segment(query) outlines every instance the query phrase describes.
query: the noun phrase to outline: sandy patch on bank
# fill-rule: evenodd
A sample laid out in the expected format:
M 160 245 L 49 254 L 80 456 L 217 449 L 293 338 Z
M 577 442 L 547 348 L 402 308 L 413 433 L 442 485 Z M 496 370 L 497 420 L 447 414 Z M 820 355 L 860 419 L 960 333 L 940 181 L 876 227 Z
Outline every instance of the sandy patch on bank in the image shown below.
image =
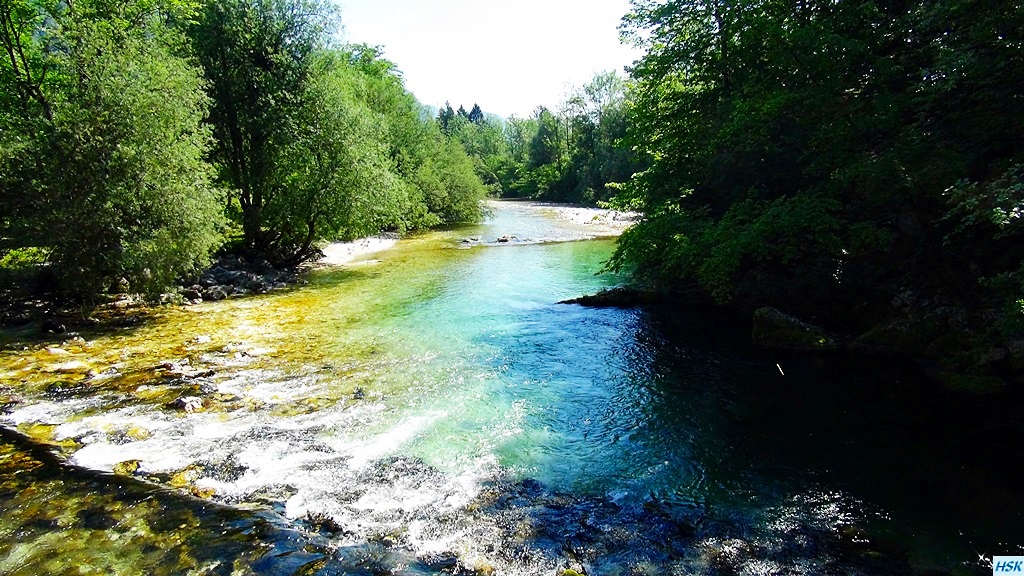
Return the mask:
M 351 263 L 362 256 L 390 249 L 397 243 L 397 239 L 385 237 L 370 237 L 347 242 L 336 242 L 328 245 L 322 249 L 323 257 L 315 264 L 326 266 L 337 266 Z
M 621 232 L 627 229 L 640 219 L 641 214 L 637 212 L 626 212 L 606 209 L 586 207 L 558 206 L 550 206 L 556 218 L 583 225 L 592 226 L 608 232 Z

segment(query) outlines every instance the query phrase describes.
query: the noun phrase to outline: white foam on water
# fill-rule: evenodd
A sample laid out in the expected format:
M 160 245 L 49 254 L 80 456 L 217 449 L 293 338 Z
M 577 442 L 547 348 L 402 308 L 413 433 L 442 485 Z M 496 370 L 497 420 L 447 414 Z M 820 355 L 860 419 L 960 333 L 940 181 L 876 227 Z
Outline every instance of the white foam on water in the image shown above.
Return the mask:
M 109 400 L 105 398 L 91 397 L 89 398 L 66 399 L 59 402 L 42 401 L 34 404 L 20 405 L 14 410 L 1 419 L 14 425 L 33 423 L 58 424 L 69 419 L 82 412 L 104 404 Z
M 411 417 L 401 422 L 396 426 L 384 433 L 349 447 L 350 458 L 349 467 L 356 469 L 364 468 L 374 461 L 395 453 L 398 449 L 412 440 L 431 423 L 445 416 L 441 411 L 428 415 Z
M 160 449 L 155 450 L 145 442 L 137 442 L 126 444 L 114 444 L 98 441 L 88 444 L 73 454 L 69 462 L 89 468 L 111 471 L 116 463 L 132 460 L 138 460 L 145 463 L 145 470 L 151 472 L 173 471 L 183 468 L 193 461 L 190 457 L 163 443 L 159 443 Z
M 297 376 L 259 367 L 219 370 L 215 376 L 199 380 L 207 407 L 189 414 L 145 401 L 82 417 L 79 412 L 92 406 L 112 406 L 112 399 L 123 404 L 125 397 L 102 396 L 23 405 L 1 419 L 10 423 L 43 422 L 56 424 L 56 438 L 74 438 L 84 445 L 69 458 L 74 464 L 110 472 L 120 462 L 138 460 L 141 474 L 175 474 L 189 468 L 188 478 L 196 487 L 214 489 L 214 499 L 230 503 L 284 501 L 286 516 L 299 519 L 311 511 L 329 514 L 346 528 L 346 537 L 361 542 L 383 533 L 400 533 L 403 544 L 418 554 L 471 550 L 472 534 L 479 531 L 462 513 L 479 495 L 485 482 L 494 479 L 501 472 L 493 449 L 505 439 L 521 435 L 529 405 L 521 401 L 496 405 L 484 389 L 496 375 L 489 372 L 477 377 L 480 387 L 469 386 L 465 375 L 435 372 L 440 353 L 424 355 L 422 373 L 412 392 L 417 400 L 411 404 L 373 395 L 357 400 L 339 394 L 339 379 L 312 369 Z M 455 418 L 454 433 L 464 434 L 463 421 L 469 426 L 486 423 L 483 435 L 463 445 L 418 458 L 418 450 L 431 451 L 450 423 Z M 222 367 L 252 360 L 210 355 Z M 223 401 L 213 397 L 213 392 L 239 397 Z M 152 386 L 154 393 L 171 387 Z

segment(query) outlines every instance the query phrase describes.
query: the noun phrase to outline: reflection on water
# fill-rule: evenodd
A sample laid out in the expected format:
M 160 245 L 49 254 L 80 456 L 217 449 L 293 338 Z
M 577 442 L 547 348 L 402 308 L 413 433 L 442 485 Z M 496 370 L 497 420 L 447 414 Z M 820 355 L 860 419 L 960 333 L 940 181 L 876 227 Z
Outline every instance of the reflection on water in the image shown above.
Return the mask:
M 573 566 L 597 574 L 731 573 L 874 574 L 922 572 L 983 573 L 975 552 L 1021 553 L 1022 491 L 1004 454 L 1021 454 L 1023 423 L 1011 407 L 1021 399 L 966 397 L 936 390 L 902 366 L 869 366 L 837 357 L 801 358 L 751 350 L 742 323 L 733 318 L 673 309 L 626 311 L 555 304 L 618 281 L 597 273 L 613 248 L 610 241 L 466 244 L 466 238 L 578 239 L 587 225 L 556 223 L 528 205 L 498 206 L 488 225 L 409 238 L 365 264 L 313 273 L 310 285 L 283 293 L 163 311 L 142 326 L 55 345 L 13 349 L 0 356 L 1 423 L 55 447 L 78 466 L 133 477 L 100 476 L 53 463 L 38 465 L 13 443 L 0 462 L 4 493 L 17 495 L 4 504 L 0 546 L 26 570 L 92 565 L 103 550 L 124 550 L 125 564 L 97 564 L 99 573 L 129 573 L 142 564 L 151 572 L 346 574 L 418 573 L 537 574 Z M 85 551 L 80 513 L 106 538 Z M 39 516 L 43 500 L 66 502 L 67 513 Z M 183 395 L 201 399 L 201 408 L 189 413 L 172 406 Z M 210 538 L 200 553 L 173 542 Z

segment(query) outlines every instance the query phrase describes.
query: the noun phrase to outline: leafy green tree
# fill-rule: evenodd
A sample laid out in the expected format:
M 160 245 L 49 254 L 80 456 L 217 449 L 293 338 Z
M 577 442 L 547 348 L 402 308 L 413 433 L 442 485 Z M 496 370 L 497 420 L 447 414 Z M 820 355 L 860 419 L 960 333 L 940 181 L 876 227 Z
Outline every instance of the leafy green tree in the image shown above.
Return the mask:
M 394 64 L 381 57 L 379 49 L 365 46 L 351 46 L 349 59 L 362 75 L 360 96 L 377 116 L 377 123 L 386 127 L 390 154 L 396 172 L 405 184 L 408 195 L 406 214 L 393 225 L 401 230 L 480 220 L 482 216 L 480 201 L 485 196 L 485 187 L 473 171 L 473 164 L 462 147 L 449 136 L 458 124 L 469 121 L 452 111 L 448 104 L 438 117 L 448 118 L 447 132 L 443 132 L 441 122 L 425 121 L 422 107 L 404 87 Z
M 1006 248 L 1009 236 L 976 210 L 995 215 L 1008 213 L 1017 186 L 1024 142 L 1024 105 L 1017 96 L 1024 88 L 1024 62 L 1020 50 L 1024 8 L 1007 0 L 984 5 L 962 0 L 879 2 L 875 0 L 725 3 L 720 0 L 635 1 L 624 29 L 647 53 L 634 67 L 628 121 L 631 144 L 654 161 L 632 181 L 620 201 L 642 208 L 648 217 L 624 237 L 615 261 L 660 284 L 750 306 L 765 302 L 813 311 L 853 300 L 878 310 L 907 287 L 974 306 L 1020 300 L 1020 256 Z M 865 315 L 850 307 L 833 317 L 857 325 Z
M 295 246 L 279 244 L 292 236 L 268 226 L 265 213 L 267 206 L 281 206 L 275 195 L 285 191 L 277 180 L 276 170 L 300 132 L 308 83 L 315 54 L 329 46 L 331 34 L 337 25 L 336 10 L 319 0 L 228 0 L 206 3 L 197 22 L 189 27 L 189 35 L 208 82 L 212 105 L 210 119 L 216 141 L 212 157 L 220 169 L 223 181 L 234 190 L 233 205 L 239 212 L 246 248 L 251 251 L 288 259 Z
M 210 251 L 220 243 L 220 205 L 205 158 L 210 133 L 200 124 L 208 106 L 199 74 L 187 61 L 173 55 L 170 48 L 181 43 L 163 23 L 162 14 L 177 13 L 175 6 L 149 3 L 49 5 L 26 1 L 4 3 L 0 10 L 5 58 L 1 59 L 3 102 L 13 104 L 0 118 L 5 146 L 0 158 L 0 192 L 5 206 L 15 207 L 2 223 L 8 245 L 43 247 L 60 288 L 71 297 L 90 297 L 123 277 L 135 290 L 153 292 L 207 264 Z
M 508 159 L 508 148 L 500 122 L 482 119 L 475 123 L 467 120 L 460 120 L 452 123 L 451 137 L 459 142 L 473 163 L 475 172 L 493 194 L 500 195 L 503 191 L 502 183 L 499 176 L 504 164 Z
M 457 112 L 447 124 L 446 134 L 460 141 L 472 159 L 477 173 L 492 193 L 509 197 L 530 197 L 556 201 L 592 203 L 609 199 L 636 172 L 642 171 L 642 157 L 625 145 L 627 100 L 625 83 L 614 71 L 596 75 L 592 82 L 567 98 L 557 113 L 544 106 L 538 107 L 530 118 L 522 119 L 513 116 L 505 120 L 484 118 L 477 104 L 465 119 Z
M 529 168 L 537 169 L 547 165 L 560 165 L 562 160 L 563 148 L 560 138 L 559 121 L 551 111 L 545 107 L 541 106 L 533 113 L 537 123 L 537 131 L 530 140 L 529 151 Z
M 274 259 L 283 265 L 293 265 L 309 259 L 316 252 L 316 243 L 325 239 L 350 239 L 375 233 L 400 221 L 406 207 L 406 192 L 401 181 L 391 169 L 385 134 L 369 109 L 359 101 L 352 88 L 354 72 L 338 54 L 323 54 L 311 71 L 302 99 L 302 108 L 296 119 L 300 131 L 282 152 L 272 183 L 275 192 L 264 208 L 264 226 L 278 235 L 274 242 L 280 251 Z
M 558 201 L 591 202 L 608 200 L 634 173 L 642 171 L 642 157 L 623 144 L 626 134 L 626 112 L 627 98 L 625 82 L 614 71 L 595 74 L 591 81 L 569 97 L 563 105 L 563 119 L 565 138 L 569 159 L 556 192 Z

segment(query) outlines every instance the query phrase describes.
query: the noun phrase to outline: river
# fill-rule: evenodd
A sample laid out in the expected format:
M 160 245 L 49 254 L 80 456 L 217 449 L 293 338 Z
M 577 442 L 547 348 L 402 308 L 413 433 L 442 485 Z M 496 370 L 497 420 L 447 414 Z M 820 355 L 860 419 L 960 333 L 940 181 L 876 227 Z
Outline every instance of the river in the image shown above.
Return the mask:
M 1021 399 L 1008 392 L 982 396 L 941 389 L 906 365 L 841 358 L 788 355 L 751 349 L 743 323 L 720 314 L 659 307 L 645 310 L 590 309 L 556 302 L 619 283 L 613 274 L 598 274 L 615 246 L 600 227 L 554 219 L 551 210 L 526 203 L 492 203 L 492 215 L 484 225 L 418 235 L 342 266 L 310 271 L 307 284 L 271 294 L 152 311 L 139 321 L 60 342 L 35 342 L 10 334 L 0 360 L 0 566 L 2 574 L 558 574 L 567 569 L 594 574 L 987 574 L 986 554 L 1024 554 L 1024 489 L 1014 460 L 1024 457 Z M 184 395 L 202 400 L 193 412 L 170 406 Z

